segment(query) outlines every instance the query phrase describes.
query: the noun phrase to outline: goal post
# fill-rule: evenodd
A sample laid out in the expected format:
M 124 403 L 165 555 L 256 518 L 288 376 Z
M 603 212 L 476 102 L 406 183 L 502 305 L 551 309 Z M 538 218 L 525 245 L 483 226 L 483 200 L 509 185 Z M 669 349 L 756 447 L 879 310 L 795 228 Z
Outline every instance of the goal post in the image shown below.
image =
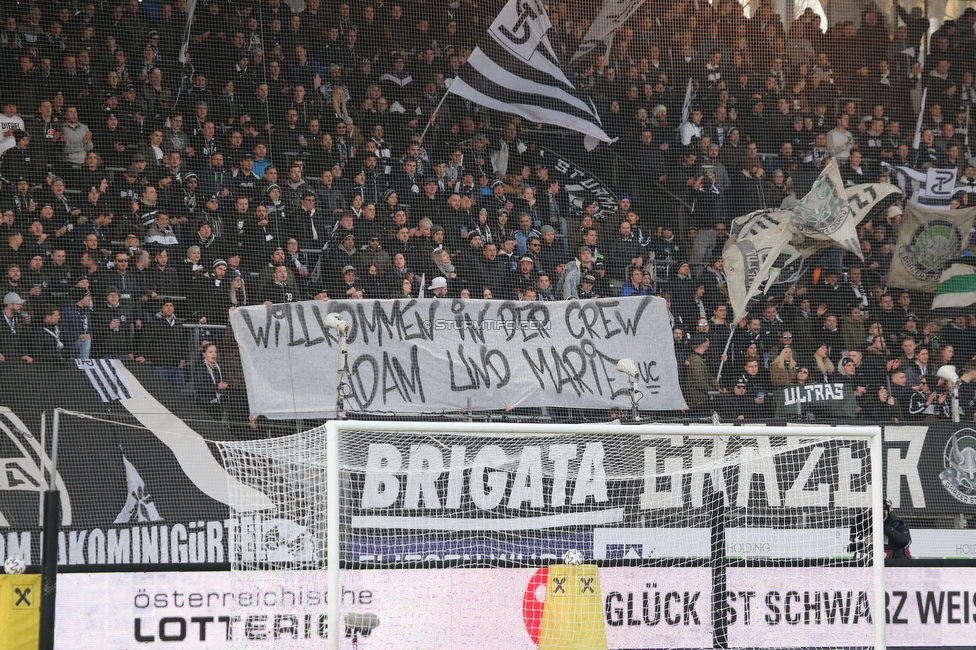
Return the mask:
M 299 563 L 301 569 L 324 571 L 329 595 L 322 633 L 333 650 L 355 647 L 359 632 L 369 648 L 475 647 L 450 634 L 489 629 L 503 646 L 554 649 L 617 647 L 696 647 L 885 648 L 882 449 L 881 427 L 753 426 L 569 425 L 343 420 L 279 439 L 218 443 L 229 472 L 243 485 L 261 488 L 280 507 L 267 517 L 297 522 L 315 538 L 313 552 L 327 556 Z M 556 582 L 575 576 L 595 582 L 598 604 L 564 601 L 543 578 L 536 603 L 530 582 L 519 618 L 535 645 L 503 640 L 512 623 L 500 609 L 473 610 L 461 601 L 480 598 L 458 587 L 482 580 L 488 590 L 510 590 L 512 581 L 547 573 Z M 666 600 L 680 592 L 626 593 L 620 583 L 647 580 L 702 586 L 700 601 L 683 592 L 684 603 L 668 612 Z M 342 602 L 354 585 L 377 583 L 401 599 L 397 609 L 375 609 Z M 292 569 L 297 565 L 260 562 L 258 554 L 233 562 L 235 569 Z M 634 634 L 690 633 L 698 634 L 658 645 Z M 603 642 L 582 643 L 585 634 L 605 634 Z M 440 593 L 444 584 L 453 585 L 454 601 Z M 563 562 L 577 550 L 580 566 Z M 773 618 L 783 626 L 765 628 Z

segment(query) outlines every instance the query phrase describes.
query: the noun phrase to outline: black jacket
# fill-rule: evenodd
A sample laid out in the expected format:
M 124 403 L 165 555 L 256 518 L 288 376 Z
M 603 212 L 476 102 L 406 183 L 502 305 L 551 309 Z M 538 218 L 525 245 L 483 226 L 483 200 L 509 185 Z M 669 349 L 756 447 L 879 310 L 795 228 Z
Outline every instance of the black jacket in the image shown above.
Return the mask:
M 15 187 L 19 177 L 24 177 L 33 186 L 42 180 L 38 164 L 31 151 L 15 146 L 6 150 L 0 157 L 0 177 L 6 184 Z
M 17 315 L 8 322 L 4 313 L 0 317 L 0 352 L 8 363 L 20 359 L 23 355 L 30 355 L 29 328 L 22 315 Z
M 884 522 L 884 528 L 885 540 L 884 547 L 886 555 L 891 554 L 889 557 L 900 559 L 910 559 L 908 548 L 911 543 L 911 535 L 908 525 L 901 519 L 890 512 Z
M 63 327 L 57 326 L 51 326 L 44 323 L 39 323 L 30 327 L 31 337 L 31 355 L 38 361 L 49 363 L 71 361 L 74 357 L 75 350 L 68 347 L 69 340 Z
M 219 363 L 211 370 L 203 359 L 199 359 L 193 365 L 192 371 L 193 387 L 196 392 L 198 404 L 203 408 L 212 408 L 219 407 L 226 396 L 226 391 L 222 392 L 218 388 L 219 383 L 226 380 Z
M 93 357 L 116 356 L 126 356 L 133 351 L 132 346 L 134 338 L 134 323 L 136 319 L 130 316 L 127 306 L 120 300 L 119 305 L 113 308 L 104 303 L 94 310 L 93 317 Z M 113 329 L 113 321 L 119 321 Z
M 299 299 L 298 293 L 295 288 L 286 283 L 280 284 L 276 282 L 270 282 L 264 289 L 261 296 L 262 302 L 267 301 L 276 304 L 295 302 Z
M 149 358 L 156 365 L 164 367 L 177 367 L 180 361 L 186 359 L 188 341 L 186 331 L 183 327 L 183 320 L 175 317 L 172 323 L 168 322 L 160 311 L 152 320 L 150 324 L 150 351 Z

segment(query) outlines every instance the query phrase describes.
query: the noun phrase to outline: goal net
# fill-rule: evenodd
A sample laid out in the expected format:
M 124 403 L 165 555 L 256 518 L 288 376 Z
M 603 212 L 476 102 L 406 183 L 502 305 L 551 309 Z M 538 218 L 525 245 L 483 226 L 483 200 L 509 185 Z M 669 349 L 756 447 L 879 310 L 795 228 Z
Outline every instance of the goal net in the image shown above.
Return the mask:
M 881 527 L 880 431 L 846 428 L 565 426 L 342 422 L 273 440 L 219 443 L 229 474 L 269 496 L 277 509 L 259 514 L 243 513 L 231 555 L 237 583 L 256 592 L 270 579 L 308 593 L 340 593 L 285 622 L 281 637 L 312 648 L 328 637 L 332 648 L 534 648 L 568 650 L 596 648 L 884 648 L 882 562 Z

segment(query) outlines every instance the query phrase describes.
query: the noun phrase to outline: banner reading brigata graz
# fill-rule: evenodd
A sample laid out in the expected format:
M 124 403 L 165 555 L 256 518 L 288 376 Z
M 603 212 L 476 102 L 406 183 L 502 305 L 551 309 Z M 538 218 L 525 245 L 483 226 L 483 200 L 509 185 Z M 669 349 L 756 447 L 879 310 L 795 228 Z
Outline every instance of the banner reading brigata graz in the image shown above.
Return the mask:
M 412 300 L 314 301 L 236 309 L 231 318 L 245 373 L 251 412 L 274 418 L 321 418 L 335 414 L 337 341 L 335 332 L 324 327 L 325 316 L 335 312 L 349 325 L 348 348 L 349 378 L 347 410 L 374 413 L 420 413 L 513 407 L 630 408 L 628 379 L 614 368 L 619 358 L 633 358 L 640 373 L 641 409 L 670 410 L 687 408 L 680 389 L 665 300 L 655 297 L 591 300 L 587 301 L 533 302 L 434 299 Z
M 735 436 L 736 428 L 728 427 L 729 436 L 681 436 L 679 428 L 666 437 L 599 435 L 541 435 L 517 437 L 484 434 L 431 436 L 419 433 L 384 434 L 358 431 L 341 434 L 339 465 L 354 478 L 342 498 L 349 524 L 348 560 L 389 566 L 421 559 L 467 558 L 476 562 L 503 555 L 510 559 L 558 557 L 569 548 L 592 549 L 595 558 L 623 557 L 633 549 L 639 557 L 708 555 L 708 537 L 698 550 L 693 530 L 679 531 L 692 515 L 706 522 L 712 489 L 720 493 L 724 509 L 755 518 L 817 512 L 821 527 L 845 530 L 839 551 L 814 556 L 814 546 L 825 551 L 834 546 L 813 540 L 815 531 L 791 531 L 798 554 L 802 534 L 809 534 L 809 557 L 833 557 L 847 550 L 847 530 L 871 504 L 869 452 L 865 441 Z M 917 526 L 941 527 L 960 514 L 976 516 L 976 487 L 970 462 L 976 451 L 976 432 L 916 427 L 889 427 L 885 433 L 885 492 L 899 513 Z M 755 531 L 749 540 L 770 539 L 773 533 Z M 648 515 L 658 522 L 654 531 L 647 531 Z

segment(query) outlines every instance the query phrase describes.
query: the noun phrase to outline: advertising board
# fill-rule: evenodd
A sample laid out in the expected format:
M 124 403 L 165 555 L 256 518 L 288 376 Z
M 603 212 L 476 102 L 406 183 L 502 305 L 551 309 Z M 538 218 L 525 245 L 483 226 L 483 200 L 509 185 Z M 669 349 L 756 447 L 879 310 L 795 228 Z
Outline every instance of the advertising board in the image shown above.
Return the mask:
M 57 649 L 62 650 L 120 650 L 137 646 L 187 648 L 321 648 L 326 632 L 327 579 L 324 572 L 159 572 L 114 574 L 65 574 L 59 580 Z M 556 596 L 546 568 L 538 569 L 459 569 L 365 570 L 343 573 L 340 622 L 341 648 L 363 650 L 480 650 L 489 647 L 535 650 L 542 624 L 560 625 L 559 616 L 546 612 L 546 601 Z M 868 644 L 873 637 L 870 573 L 864 569 L 778 569 L 729 569 L 727 619 L 730 644 L 754 647 L 781 647 L 786 644 L 840 647 Z M 609 649 L 710 647 L 712 643 L 710 569 L 629 567 L 592 569 L 582 566 L 578 585 L 594 587 L 601 597 L 573 614 L 603 628 Z M 940 568 L 891 568 L 886 570 L 888 647 L 971 646 L 976 627 L 976 569 Z

